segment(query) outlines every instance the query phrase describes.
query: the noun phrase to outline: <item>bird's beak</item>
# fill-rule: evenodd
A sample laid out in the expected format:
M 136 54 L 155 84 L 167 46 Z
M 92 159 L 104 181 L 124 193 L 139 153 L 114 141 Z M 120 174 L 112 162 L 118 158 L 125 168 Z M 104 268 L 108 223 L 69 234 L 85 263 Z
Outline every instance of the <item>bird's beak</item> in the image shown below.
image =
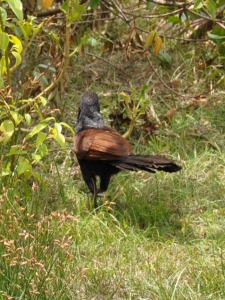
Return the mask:
M 79 119 L 80 113 L 81 113 L 81 109 L 79 107 L 77 119 Z

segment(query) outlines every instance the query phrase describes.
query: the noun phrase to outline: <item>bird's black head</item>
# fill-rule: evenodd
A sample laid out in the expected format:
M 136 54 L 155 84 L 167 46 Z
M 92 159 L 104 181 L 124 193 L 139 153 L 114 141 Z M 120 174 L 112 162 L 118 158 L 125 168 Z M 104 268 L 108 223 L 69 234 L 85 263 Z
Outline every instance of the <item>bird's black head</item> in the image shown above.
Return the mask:
M 77 121 L 76 126 L 76 133 L 78 133 L 83 130 L 90 128 L 94 128 L 99 129 L 105 127 L 105 123 L 101 116 L 100 112 L 100 108 L 98 100 L 98 96 L 96 93 L 90 92 L 86 92 L 82 97 L 82 98 L 79 109 Z

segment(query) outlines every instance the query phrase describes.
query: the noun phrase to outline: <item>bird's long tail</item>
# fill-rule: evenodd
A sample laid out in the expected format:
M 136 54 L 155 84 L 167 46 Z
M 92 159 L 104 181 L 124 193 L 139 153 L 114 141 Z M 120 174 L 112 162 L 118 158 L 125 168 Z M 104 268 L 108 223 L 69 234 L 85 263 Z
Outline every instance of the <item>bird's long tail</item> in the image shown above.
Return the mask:
M 148 172 L 155 173 L 155 169 L 156 170 L 172 173 L 172 172 L 176 172 L 182 169 L 182 167 L 177 164 L 172 160 L 161 156 L 147 155 L 149 156 L 134 155 L 130 155 L 129 157 L 120 161 L 113 162 L 112 164 L 118 168 L 122 170 L 138 171 L 143 170 Z

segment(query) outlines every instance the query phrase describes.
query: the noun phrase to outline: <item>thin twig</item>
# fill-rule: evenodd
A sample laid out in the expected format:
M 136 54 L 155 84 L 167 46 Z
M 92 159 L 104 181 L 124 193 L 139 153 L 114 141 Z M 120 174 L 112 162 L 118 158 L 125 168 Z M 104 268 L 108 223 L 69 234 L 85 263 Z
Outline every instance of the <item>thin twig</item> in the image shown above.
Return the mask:
M 112 6 L 114 5 L 110 5 L 114 8 L 111 8 L 109 3 L 107 1 L 103 0 L 102 1 L 103 3 L 106 8 L 115 15 L 119 18 L 123 20 L 124 21 L 129 25 L 129 22 L 126 17 L 124 19 L 124 12 L 121 16 L 121 14 L 116 12 L 115 9 L 116 8 Z
M 154 67 L 148 57 L 147 56 L 147 60 L 151 68 L 154 73 L 165 87 L 168 89 L 174 94 L 180 97 L 185 98 L 192 98 L 195 96 L 184 95 L 177 92 L 170 87 L 158 74 L 155 70 Z
M 119 3 L 115 0 L 114 1 L 110 1 L 113 7 L 117 9 L 116 10 L 120 13 L 123 18 L 125 22 L 129 24 L 129 21 L 126 16 L 122 9 L 120 7 Z
M 183 3 L 185 2 L 179 2 L 164 0 L 151 0 L 151 2 L 158 5 L 169 6 L 185 7 L 192 6 L 190 5 L 194 4 L 194 0 L 193 2 L 189 2 Z
M 225 25 L 220 22 L 217 22 L 217 26 L 218 24 L 221 28 L 225 29 Z
M 168 89 L 174 94 L 183 98 L 188 98 L 192 99 L 195 98 L 199 98 L 211 92 L 213 89 L 211 88 L 203 94 L 193 95 L 189 96 L 191 95 L 184 95 L 179 93 L 174 90 L 169 86 L 167 84 L 158 74 L 155 70 L 154 67 L 148 57 L 147 56 L 147 60 L 153 72 L 158 78 L 167 89 Z
M 186 11 L 190 12 L 189 13 L 199 17 L 206 20 L 214 22 L 222 22 L 221 19 L 214 19 L 198 13 L 190 9 L 186 8 Z
M 131 77 L 130 74 L 129 74 L 125 72 L 119 67 L 116 65 L 115 65 L 109 61 L 100 56 L 97 55 L 89 52 L 86 52 L 87 55 L 92 56 L 98 58 L 98 59 L 103 61 L 110 65 L 121 72 L 125 75 Z
M 138 15 L 134 15 L 130 13 L 127 12 L 126 14 L 134 17 L 131 20 L 139 18 L 148 19 L 156 18 L 167 17 L 173 15 L 174 15 L 183 11 L 185 9 L 181 8 L 180 8 L 178 9 L 168 13 L 162 14 L 152 14 L 140 15 L 142 14 Z

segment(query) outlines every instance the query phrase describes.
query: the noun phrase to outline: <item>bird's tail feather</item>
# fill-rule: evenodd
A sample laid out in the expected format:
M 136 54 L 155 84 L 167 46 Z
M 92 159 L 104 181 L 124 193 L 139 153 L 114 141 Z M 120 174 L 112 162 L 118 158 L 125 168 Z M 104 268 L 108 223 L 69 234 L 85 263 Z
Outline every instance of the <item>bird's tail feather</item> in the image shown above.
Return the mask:
M 155 169 L 156 170 L 172 173 L 181 170 L 181 166 L 177 165 L 176 162 L 170 159 L 161 156 L 147 155 L 149 156 L 134 155 L 130 155 L 129 157 L 120 161 L 113 162 L 112 164 L 118 168 L 122 170 L 126 170 L 137 171 L 143 170 L 148 172 L 155 173 Z

